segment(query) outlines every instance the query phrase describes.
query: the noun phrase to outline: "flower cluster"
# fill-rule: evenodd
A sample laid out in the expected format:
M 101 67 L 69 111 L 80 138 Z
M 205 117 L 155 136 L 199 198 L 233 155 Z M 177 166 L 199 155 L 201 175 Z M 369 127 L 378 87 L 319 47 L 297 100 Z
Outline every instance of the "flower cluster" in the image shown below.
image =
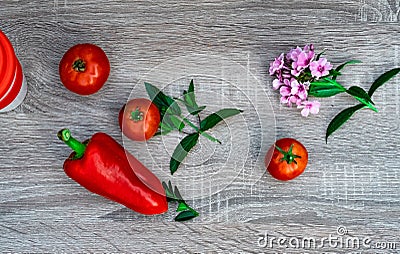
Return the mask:
M 328 76 L 333 67 L 331 63 L 326 58 L 320 57 L 322 55 L 315 55 L 314 47 L 311 43 L 303 48 L 297 47 L 292 49 L 286 54 L 283 53 L 273 61 L 271 62 L 269 71 L 270 75 L 276 77 L 273 81 L 273 90 L 279 90 L 281 97 L 281 103 L 285 104 L 290 107 L 295 104 L 297 108 L 302 109 L 301 114 L 306 117 L 310 114 L 317 114 L 319 111 L 320 103 L 317 101 L 310 101 L 308 98 L 308 91 L 311 82 L 318 80 L 323 77 Z

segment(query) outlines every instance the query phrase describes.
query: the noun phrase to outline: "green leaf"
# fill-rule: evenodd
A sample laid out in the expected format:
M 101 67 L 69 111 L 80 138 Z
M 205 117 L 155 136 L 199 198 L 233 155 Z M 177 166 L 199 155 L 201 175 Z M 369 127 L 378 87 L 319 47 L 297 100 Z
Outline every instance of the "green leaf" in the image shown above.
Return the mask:
M 185 125 L 182 120 L 180 120 L 177 116 L 168 114 L 165 114 L 162 122 L 160 122 L 166 125 L 172 130 L 176 129 L 177 130 L 182 131 L 182 130 L 185 126 Z
M 323 51 L 316 56 L 316 60 L 317 62 L 320 58 L 325 52 L 325 50 Z
M 308 93 L 310 96 L 319 97 L 330 97 L 335 95 L 346 91 L 346 90 L 342 85 L 335 81 L 327 78 L 311 82 L 310 85 Z
M 357 64 L 362 63 L 363 62 L 359 60 L 350 60 L 338 66 L 335 70 L 338 71 L 342 70 L 346 65 Z
M 341 127 L 346 121 L 350 119 L 353 114 L 357 111 L 365 107 L 365 105 L 363 104 L 358 104 L 358 105 L 348 108 L 342 111 L 337 115 L 335 116 L 328 126 L 326 133 L 326 143 L 329 136 Z
M 356 86 L 353 86 L 346 90 L 347 93 L 351 95 L 360 102 L 369 108 L 377 112 L 377 110 L 375 107 L 373 102 L 370 97 L 365 90 L 360 87 Z
M 195 146 L 197 142 L 199 137 L 199 133 L 194 133 L 187 135 L 178 145 L 175 149 L 171 158 L 170 163 L 170 168 L 171 174 L 174 174 L 183 160 L 184 160 L 190 150 Z
M 329 75 L 334 76 L 332 77 L 336 77 L 342 75 L 341 72 L 337 71 L 332 69 L 332 70 L 329 71 Z
M 183 200 L 183 198 L 180 193 L 176 185 L 174 189 L 174 194 L 179 200 Z
M 175 217 L 175 221 L 186 221 L 194 218 L 198 216 L 199 214 L 197 212 L 189 210 L 185 211 L 184 211 L 180 213 Z
M 182 202 L 180 202 L 176 210 L 178 212 L 188 210 L 188 205 L 187 207 L 186 203 Z
M 223 109 L 216 112 L 208 116 L 200 122 L 200 129 L 201 131 L 205 131 L 213 127 L 223 120 L 227 118 L 238 114 L 243 112 L 244 111 L 237 109 L 233 109 L 229 108 L 227 109 Z
M 173 130 L 174 129 L 172 125 L 171 127 L 171 124 L 164 120 L 165 121 L 160 122 L 159 127 L 160 125 L 161 132 L 169 132 Z M 164 119 L 166 118 L 165 116 Z
M 177 200 L 176 199 L 176 198 L 173 192 L 172 191 L 165 182 L 162 182 L 162 185 L 166 193 L 167 200 L 168 202 L 173 201 Z M 170 184 L 170 181 L 169 182 Z
M 395 68 L 386 72 L 376 79 L 369 89 L 368 94 L 371 98 L 372 96 L 376 90 L 378 88 L 384 84 L 399 73 L 400 72 L 400 68 Z
M 189 85 L 189 88 L 187 92 L 185 90 L 184 93 L 184 98 L 188 105 L 192 106 L 193 107 L 197 106 L 195 99 L 194 92 L 194 84 L 193 79 L 192 79 Z
M 194 90 L 194 87 L 193 78 L 190 83 L 188 91 L 184 91 L 183 96 L 184 96 L 184 100 L 183 101 L 185 104 L 189 113 L 193 115 L 196 115 L 206 108 L 205 106 L 199 107 L 197 103 L 196 102 Z
M 346 65 L 355 64 L 362 63 L 361 61 L 357 60 L 351 60 L 349 61 L 348 61 L 338 66 L 335 70 L 335 71 L 340 72 L 340 70 L 342 70 Z M 336 79 L 338 75 L 335 75 L 331 78 L 334 80 L 336 80 Z
M 145 82 L 145 87 L 150 99 L 156 105 L 160 112 L 162 119 L 166 112 L 175 115 L 181 115 L 181 110 L 179 106 L 174 99 L 166 95 L 156 87 L 154 86 L 149 83 Z
M 159 125 L 160 129 L 157 133 L 156 131 L 155 137 L 157 135 L 166 135 L 175 129 L 171 126 L 172 125 L 166 123 L 166 121 L 161 121 Z
M 195 115 L 197 115 L 207 107 L 205 106 L 198 107 L 196 108 L 192 108 L 187 106 L 187 108 L 190 114 Z
M 173 201 L 174 201 L 178 202 L 178 206 L 176 211 L 178 212 L 183 211 L 174 219 L 177 221 L 183 221 L 191 219 L 198 216 L 200 214 L 188 205 L 186 203 L 183 199 L 177 187 L 173 188 L 170 180 L 168 183 L 162 182 L 162 185 L 165 190 L 168 202 Z

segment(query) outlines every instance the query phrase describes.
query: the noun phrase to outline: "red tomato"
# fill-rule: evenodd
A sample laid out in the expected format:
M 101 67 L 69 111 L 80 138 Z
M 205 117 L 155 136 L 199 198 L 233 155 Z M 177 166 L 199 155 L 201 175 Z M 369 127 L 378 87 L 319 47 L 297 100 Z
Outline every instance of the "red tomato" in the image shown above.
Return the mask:
M 268 151 L 265 157 L 265 165 L 270 174 L 275 178 L 279 180 L 285 181 L 293 179 L 303 173 L 305 169 L 308 162 L 308 153 L 305 147 L 298 141 L 294 139 L 289 138 L 285 138 L 277 141 L 275 143 Z
M 64 55 L 59 64 L 59 72 L 61 81 L 68 90 L 81 95 L 89 95 L 94 93 L 101 89 L 104 84 L 107 80 L 110 72 L 110 63 L 104 51 L 98 46 L 91 44 L 79 44 L 70 48 Z
M 154 136 L 158 129 L 160 122 L 160 113 L 158 109 L 150 100 L 143 98 L 137 98 L 130 101 L 122 107 L 119 113 L 119 124 L 122 131 L 125 136 L 133 140 L 138 141 L 144 141 L 149 139 Z

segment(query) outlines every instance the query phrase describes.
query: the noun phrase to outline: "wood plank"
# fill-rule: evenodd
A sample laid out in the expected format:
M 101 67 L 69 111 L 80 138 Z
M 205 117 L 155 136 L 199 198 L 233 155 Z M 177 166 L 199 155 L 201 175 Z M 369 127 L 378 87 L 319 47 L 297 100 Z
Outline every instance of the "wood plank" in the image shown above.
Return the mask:
M 398 191 L 400 186 L 397 142 L 400 130 L 399 77 L 377 91 L 374 98 L 379 110 L 378 114 L 365 110 L 357 114 L 325 144 L 324 137 L 327 124 L 339 111 L 356 102 L 345 95 L 323 100 L 320 114 L 306 119 L 301 117 L 298 110 L 279 105 L 279 96 L 272 90 L 266 67 L 275 56 L 293 46 L 313 42 L 320 49 L 328 49 L 327 56 L 336 65 L 348 59 L 362 59 L 363 64 L 347 68 L 340 80 L 346 86 L 359 85 L 365 88 L 384 71 L 399 65 L 399 28 L 395 14 L 400 5 L 399 1 L 289 1 L 272 3 L 268 1 L 198 1 L 191 3 L 140 1 L 94 1 L 56 0 L 50 4 L 43 1 L 14 1 L 4 0 L 0 12 L 0 29 L 7 33 L 15 47 L 29 84 L 29 92 L 23 105 L 14 111 L 0 116 L 0 235 L 0 249 L 5 252 L 268 252 L 273 250 L 256 245 L 260 234 L 268 232 L 277 237 L 319 238 L 337 235 L 338 226 L 346 226 L 351 237 L 369 238 L 375 243 L 393 241 L 398 243 L 400 204 Z M 167 91 L 179 94 L 191 74 L 198 79 L 199 101 L 210 104 L 207 91 L 232 98 L 238 106 L 245 108 L 244 120 L 250 123 L 246 138 L 238 139 L 243 130 L 240 118 L 228 122 L 234 128 L 228 133 L 223 125 L 212 133 L 228 141 L 233 137 L 235 156 L 245 147 L 249 153 L 242 171 L 225 171 L 208 181 L 194 175 L 185 186 L 185 170 L 175 177 L 192 204 L 202 215 L 189 224 L 172 223 L 175 214 L 172 210 L 164 215 L 150 217 L 142 216 L 84 190 L 63 173 L 61 165 L 70 152 L 55 136 L 59 129 L 69 126 L 79 139 L 89 138 L 96 131 L 106 132 L 122 143 L 116 117 L 120 107 L 131 96 L 145 96 L 142 84 L 147 79 L 162 84 L 173 77 L 178 79 Z M 104 48 L 110 59 L 112 69 L 109 81 L 99 93 L 88 97 L 77 96 L 67 91 L 58 80 L 58 62 L 68 47 L 81 42 L 93 42 Z M 257 161 L 265 152 L 268 139 L 258 142 L 263 135 L 276 134 L 276 139 L 289 136 L 299 139 L 309 149 L 310 159 L 307 171 L 299 178 L 289 183 L 277 182 L 268 175 Z M 163 155 L 156 160 L 138 146 L 133 151 L 145 164 L 166 179 L 161 170 L 167 168 L 169 158 L 162 140 L 154 140 L 148 145 Z M 261 129 L 260 121 L 269 117 L 269 110 L 257 112 L 252 106 L 263 104 L 264 89 L 271 103 L 275 119 L 276 130 Z M 218 168 L 226 157 L 222 145 L 209 162 L 211 168 Z M 328 246 L 321 249 L 306 249 L 308 253 L 343 250 Z M 216 100 L 213 110 L 230 104 L 228 100 Z M 208 63 L 200 65 L 197 72 L 192 69 L 195 62 L 209 59 Z M 302 253 L 303 248 L 289 248 L 291 253 Z M 172 147 L 178 136 L 165 140 Z M 183 169 L 193 172 L 200 168 L 189 166 Z M 216 148 L 204 141 L 205 148 Z M 194 196 L 196 188 L 200 189 L 200 196 Z M 206 157 L 207 153 L 199 148 L 198 152 Z M 289 251 L 277 246 L 276 251 Z M 386 249 L 381 253 L 397 253 Z M 201 183 L 200 188 L 192 183 L 196 181 Z M 197 163 L 193 156 L 188 162 Z M 252 97 L 259 98 L 252 105 Z

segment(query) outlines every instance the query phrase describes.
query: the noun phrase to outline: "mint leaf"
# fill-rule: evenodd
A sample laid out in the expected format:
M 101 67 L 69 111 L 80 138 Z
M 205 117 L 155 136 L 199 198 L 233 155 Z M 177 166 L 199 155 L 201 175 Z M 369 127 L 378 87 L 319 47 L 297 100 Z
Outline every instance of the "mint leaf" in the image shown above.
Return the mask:
M 346 90 L 347 93 L 351 95 L 360 102 L 369 108 L 377 112 L 377 110 L 375 107 L 373 102 L 370 97 L 365 90 L 360 87 L 356 86 L 353 86 Z
M 330 97 L 335 95 L 346 91 L 346 89 L 342 85 L 335 81 L 327 78 L 311 82 L 309 88 L 308 94 L 311 96 L 318 97 Z
M 167 112 L 168 113 L 175 115 L 181 115 L 181 110 L 179 106 L 174 99 L 166 95 L 156 87 L 152 85 L 149 83 L 145 82 L 145 87 L 150 99 L 156 105 L 159 110 L 161 115 L 161 120 Z
M 192 79 L 189 85 L 189 87 L 188 91 L 184 91 L 184 99 L 187 104 L 188 105 L 193 107 L 197 106 L 195 99 L 194 92 L 194 84 L 193 79 Z
M 193 78 L 190 83 L 188 91 L 184 91 L 183 95 L 184 99 L 183 101 L 187 109 L 190 114 L 195 115 L 199 114 L 200 112 L 206 108 L 206 106 L 201 106 L 200 108 L 196 102 L 194 90 L 194 85 Z
M 174 189 L 174 194 L 179 200 L 183 200 L 183 198 L 180 193 L 176 185 Z
M 182 202 L 180 202 L 176 210 L 178 212 L 184 211 L 189 209 L 188 208 L 188 207 L 186 203 Z
M 229 109 L 223 109 L 216 112 L 208 116 L 200 122 L 200 131 L 204 131 L 203 132 L 213 127 L 223 120 L 227 118 L 238 114 L 244 111 L 237 109 L 231 109 L 227 108 Z
M 350 119 L 353 114 L 357 111 L 365 107 L 365 105 L 363 104 L 358 104 L 358 105 L 348 108 L 342 111 L 332 119 L 332 120 L 328 126 L 326 133 L 326 138 L 325 136 L 326 143 L 329 136 L 342 126 L 346 121 Z
M 342 70 L 346 65 L 355 64 L 362 63 L 361 61 L 357 60 L 351 60 L 349 61 L 348 61 L 338 66 L 335 70 L 336 72 L 340 72 L 340 70 Z M 336 79 L 338 75 L 335 75 L 331 78 L 334 80 L 336 80 Z
M 378 88 L 384 84 L 399 73 L 400 72 L 400 68 L 395 68 L 386 72 L 376 79 L 369 89 L 368 94 L 371 98 L 372 96 L 376 90 Z
M 206 108 L 206 106 L 202 106 L 200 107 L 194 108 L 187 106 L 187 108 L 188 112 L 192 115 L 197 115 Z
M 183 160 L 184 160 L 190 150 L 195 146 L 197 142 L 199 137 L 199 133 L 193 133 L 188 135 L 177 145 L 177 146 L 174 151 L 170 161 L 170 168 L 171 174 L 174 174 Z
M 200 214 L 188 205 L 186 203 L 183 199 L 179 192 L 178 188 L 175 185 L 175 188 L 172 187 L 171 181 L 168 181 L 168 184 L 162 181 L 162 185 L 165 190 L 167 199 L 168 203 L 169 202 L 173 201 L 178 202 L 178 206 L 176 210 L 177 212 L 181 212 L 175 217 L 175 221 L 184 221 L 189 220 L 198 216 Z
M 176 200 L 176 197 L 173 192 L 171 188 L 169 188 L 169 186 L 164 182 L 162 182 L 162 185 L 164 189 L 166 194 L 167 202 L 174 201 Z M 170 185 L 170 180 L 169 183 Z
M 185 126 L 185 125 L 177 116 L 168 114 L 165 114 L 163 120 L 160 124 L 162 123 L 162 124 L 166 125 L 172 130 L 176 129 L 177 130 L 182 131 L 182 130 Z
M 161 135 L 165 135 L 171 132 L 174 128 L 174 127 L 169 124 L 166 123 L 166 121 L 162 121 L 162 123 L 161 121 L 159 125 L 160 127 L 160 131 L 155 134 Z
M 194 218 L 198 216 L 199 214 L 197 212 L 190 210 L 186 210 L 188 211 L 184 211 L 180 213 L 175 217 L 175 221 L 186 221 Z

